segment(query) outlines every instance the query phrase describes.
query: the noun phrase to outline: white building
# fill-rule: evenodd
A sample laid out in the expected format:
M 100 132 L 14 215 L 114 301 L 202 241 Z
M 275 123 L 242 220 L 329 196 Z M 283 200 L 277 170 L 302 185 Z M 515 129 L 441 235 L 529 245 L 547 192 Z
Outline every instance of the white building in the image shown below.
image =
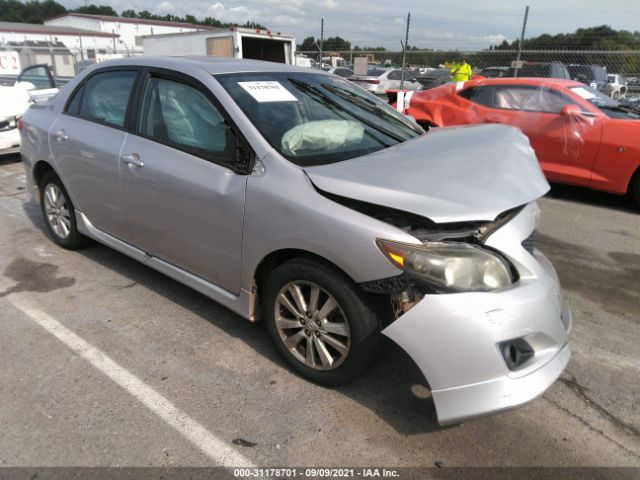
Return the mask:
M 75 64 L 83 60 L 96 61 L 96 55 L 114 53 L 119 45 L 117 34 L 86 30 L 70 27 L 9 22 L 0 22 L 0 52 L 13 51 L 18 52 L 19 64 L 15 64 L 15 74 L 19 73 L 20 69 L 33 64 L 44 63 L 51 65 L 57 76 L 69 77 L 75 75 Z
M 143 19 L 74 13 L 69 13 L 50 18 L 44 21 L 45 26 L 68 27 L 99 32 L 105 34 L 117 35 L 117 51 L 128 52 L 142 53 L 142 37 L 146 35 L 173 33 L 190 32 L 209 29 L 209 27 L 177 22 L 169 22 Z
M 81 46 L 85 50 L 108 50 L 111 52 L 118 46 L 118 34 L 61 26 L 7 22 L 0 22 L 0 46 L 5 46 L 15 42 L 51 42 L 53 43 L 62 42 L 67 49 L 74 50 L 79 50 Z

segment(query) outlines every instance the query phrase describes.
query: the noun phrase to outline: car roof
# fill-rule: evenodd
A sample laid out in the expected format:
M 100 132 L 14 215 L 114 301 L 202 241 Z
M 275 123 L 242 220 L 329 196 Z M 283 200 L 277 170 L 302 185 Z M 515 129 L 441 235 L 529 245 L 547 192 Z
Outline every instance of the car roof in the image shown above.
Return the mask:
M 574 80 L 542 77 L 519 77 L 515 78 L 507 77 L 503 77 L 499 78 L 490 78 L 465 81 L 465 88 L 469 86 L 476 85 L 523 85 L 546 86 L 551 84 L 560 87 L 573 87 L 583 85 L 583 84 Z
M 187 73 L 197 70 L 212 74 L 256 72 L 312 72 L 320 74 L 327 74 L 321 70 L 280 63 L 256 60 L 242 59 L 234 59 L 206 56 L 147 56 L 143 55 L 106 61 L 96 64 L 92 69 L 114 66 L 143 66 L 172 69 Z

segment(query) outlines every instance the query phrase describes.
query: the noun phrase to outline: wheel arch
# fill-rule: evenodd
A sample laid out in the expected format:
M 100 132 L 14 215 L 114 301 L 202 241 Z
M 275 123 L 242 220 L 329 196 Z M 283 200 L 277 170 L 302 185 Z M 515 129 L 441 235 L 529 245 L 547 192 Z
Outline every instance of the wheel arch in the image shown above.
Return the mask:
M 259 298 L 264 284 L 268 277 L 268 273 L 280 265 L 294 258 L 299 258 L 311 260 L 319 263 L 338 271 L 351 281 L 357 283 L 349 274 L 333 262 L 322 256 L 306 250 L 291 248 L 284 248 L 272 252 L 265 256 L 258 264 L 254 272 L 253 279 Z
M 55 173 L 60 179 L 60 177 L 52 165 L 48 161 L 44 160 L 38 160 L 32 168 L 31 175 L 33 181 L 34 187 L 39 187 L 41 181 L 47 173 L 51 171 Z
M 637 183 L 638 183 L 640 189 L 640 162 L 636 167 L 633 173 L 629 178 L 629 180 L 627 186 L 627 196 L 632 197 L 634 193 L 632 190 L 633 186 Z M 640 197 L 640 193 L 636 194 Z

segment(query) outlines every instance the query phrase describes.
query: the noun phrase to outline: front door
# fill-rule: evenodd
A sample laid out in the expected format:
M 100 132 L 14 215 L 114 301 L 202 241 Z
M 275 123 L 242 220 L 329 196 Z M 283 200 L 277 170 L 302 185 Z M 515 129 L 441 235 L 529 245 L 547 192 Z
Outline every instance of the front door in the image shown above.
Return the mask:
M 121 154 L 123 199 L 131 235 L 130 242 L 152 255 L 215 284 L 235 294 L 240 293 L 240 267 L 246 176 L 233 171 L 235 156 L 235 139 L 228 124 L 206 88 L 185 77 L 151 72 L 146 78 L 140 103 L 140 113 L 134 133 L 127 136 Z
M 548 180 L 583 185 L 589 185 L 591 178 L 591 171 L 597 155 L 601 132 L 601 121 L 595 117 L 561 115 L 560 111 L 564 105 L 575 103 L 562 92 L 550 86 L 516 85 L 502 85 L 492 87 L 492 108 L 489 114 L 492 121 L 508 124 L 520 128 L 528 137 Z

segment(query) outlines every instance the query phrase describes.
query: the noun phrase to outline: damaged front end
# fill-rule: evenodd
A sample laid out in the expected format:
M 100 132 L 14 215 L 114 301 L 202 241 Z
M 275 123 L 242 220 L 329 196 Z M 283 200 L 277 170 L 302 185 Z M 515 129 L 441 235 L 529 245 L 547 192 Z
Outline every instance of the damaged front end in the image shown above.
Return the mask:
M 377 243 L 382 253 L 403 273 L 395 277 L 360 283 L 363 290 L 374 293 L 390 295 L 395 318 L 406 312 L 428 293 L 453 293 L 457 291 L 481 291 L 494 290 L 504 283 L 513 283 L 518 277 L 518 272 L 508 261 L 495 252 L 481 248 L 486 238 L 518 214 L 524 207 L 514 208 L 499 215 L 493 222 L 459 222 L 438 224 L 418 215 L 360 201 L 323 193 L 336 202 L 398 228 L 422 242 L 424 247 L 408 244 L 401 244 L 379 239 Z M 446 264 L 458 262 L 458 270 L 464 269 L 464 261 L 468 265 L 476 257 L 484 257 L 485 264 L 493 262 L 497 267 L 495 271 L 502 270 L 497 276 L 503 279 L 484 276 L 490 281 L 488 285 L 471 285 L 466 282 L 461 283 L 450 277 L 455 276 L 455 266 L 449 265 L 449 270 L 445 270 Z M 428 267 L 449 278 L 429 278 L 425 271 Z M 466 270 L 466 274 L 474 273 Z M 472 278 L 472 274 L 465 277 Z
M 437 224 L 420 216 L 362 202 L 333 197 L 335 201 L 404 230 L 422 242 L 423 246 L 407 244 L 404 252 L 394 242 L 378 241 L 380 248 L 390 261 L 404 272 L 398 276 L 360 284 L 364 290 L 389 296 L 393 314 L 384 325 L 382 333 L 392 339 L 409 354 L 423 373 L 431 388 L 439 422 L 443 425 L 514 408 L 540 395 L 557 379 L 569 360 L 570 352 L 566 342 L 571 325 L 571 313 L 565 305 L 556 274 L 548 259 L 532 245 L 533 233 L 539 221 L 539 210 L 535 202 L 503 212 L 493 221 Z M 412 272 L 407 263 L 421 264 L 410 256 L 423 247 L 434 259 L 422 277 Z M 462 264 L 463 284 L 455 278 L 455 271 Z M 480 258 L 474 265 L 481 269 L 469 267 L 469 258 Z M 445 271 L 452 264 L 454 269 Z

